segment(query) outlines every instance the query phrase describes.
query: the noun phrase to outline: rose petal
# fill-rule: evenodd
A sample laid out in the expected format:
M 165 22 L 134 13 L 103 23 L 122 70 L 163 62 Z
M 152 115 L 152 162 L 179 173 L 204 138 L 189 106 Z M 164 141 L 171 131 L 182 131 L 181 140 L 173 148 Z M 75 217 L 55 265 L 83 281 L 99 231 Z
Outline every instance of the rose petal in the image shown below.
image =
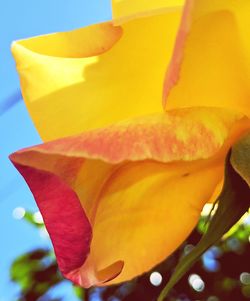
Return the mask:
M 114 125 L 105 129 L 89 131 L 77 136 L 61 139 L 17 152 L 11 155 L 11 159 L 25 178 L 33 193 L 40 208 L 53 243 L 60 268 L 66 277 L 85 287 L 93 285 L 104 285 L 127 280 L 148 270 L 168 256 L 187 236 L 196 224 L 202 207 L 211 196 L 216 186 L 223 176 L 223 161 L 228 148 L 250 126 L 248 121 L 240 115 L 225 110 L 196 108 L 170 112 L 131 120 Z M 90 245 L 91 227 L 94 235 Z
M 178 35 L 174 53 L 166 77 L 164 89 L 164 107 L 167 109 L 196 106 L 213 106 L 229 108 L 237 110 L 249 116 L 250 114 L 249 98 L 250 92 L 249 88 L 250 72 L 250 45 L 249 41 L 250 29 L 250 21 L 249 17 L 250 3 L 248 0 L 237 1 L 233 0 L 188 0 L 186 6 L 181 25 Z
M 160 105 L 165 69 L 171 54 L 181 14 L 180 10 L 131 21 L 121 27 L 106 23 L 89 26 L 81 29 L 65 33 L 57 33 L 15 42 L 12 47 L 12 51 L 16 60 L 21 81 L 22 91 L 26 104 L 37 129 L 43 140 L 51 140 L 79 133 L 85 130 L 103 126 L 132 117 L 161 111 Z
M 100 268 L 120 259 L 124 260 L 124 267 L 121 274 L 107 284 L 113 284 L 128 280 L 149 270 L 169 256 L 187 237 L 195 226 L 199 218 L 202 207 L 209 198 L 223 172 L 223 164 L 201 164 L 195 168 L 191 164 L 163 164 L 155 162 L 135 162 L 122 167 L 116 172 L 105 186 L 100 198 L 93 229 L 93 240 L 91 246 L 92 257 L 96 265 Z
M 112 0 L 112 10 L 113 20 L 115 24 L 120 24 L 126 21 L 143 16 L 147 16 L 155 14 L 164 13 L 170 11 L 183 9 L 182 8 L 184 4 L 185 0 L 156 0 L 152 1 L 144 0 Z

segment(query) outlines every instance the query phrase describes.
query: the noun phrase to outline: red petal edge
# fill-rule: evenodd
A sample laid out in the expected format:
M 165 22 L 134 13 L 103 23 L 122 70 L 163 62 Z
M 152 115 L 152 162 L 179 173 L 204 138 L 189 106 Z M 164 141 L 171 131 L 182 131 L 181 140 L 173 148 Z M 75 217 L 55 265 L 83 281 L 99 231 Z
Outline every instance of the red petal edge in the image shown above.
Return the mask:
M 171 90 L 177 82 L 179 78 L 179 74 L 184 53 L 183 54 L 186 38 L 190 30 L 192 19 L 192 13 L 194 5 L 194 0 L 186 0 L 186 3 L 184 7 L 180 27 L 177 36 L 173 52 L 172 58 L 166 73 L 163 88 L 163 97 L 162 101 L 163 105 L 164 110 L 166 105 L 168 96 Z
M 64 276 L 76 284 L 86 288 L 96 285 L 101 286 L 119 275 L 124 267 L 124 262 L 120 260 L 101 270 L 97 271 L 89 256 L 92 237 L 92 228 L 88 219 L 74 190 L 59 177 L 52 173 L 24 165 L 19 163 L 15 153 L 10 156 L 10 160 L 24 178 L 33 194 L 39 209 L 42 215 L 53 245 L 59 268 Z
M 77 277 L 70 277 L 72 271 L 78 270 L 85 262 L 90 250 L 90 244 L 92 237 L 92 228 L 75 192 L 64 182 L 57 176 L 51 173 L 39 170 L 16 163 L 14 159 L 14 155 L 11 155 L 10 158 L 12 162 L 24 178 L 33 194 L 44 219 L 45 224 L 52 241 L 59 267 L 63 275 L 76 283 Z

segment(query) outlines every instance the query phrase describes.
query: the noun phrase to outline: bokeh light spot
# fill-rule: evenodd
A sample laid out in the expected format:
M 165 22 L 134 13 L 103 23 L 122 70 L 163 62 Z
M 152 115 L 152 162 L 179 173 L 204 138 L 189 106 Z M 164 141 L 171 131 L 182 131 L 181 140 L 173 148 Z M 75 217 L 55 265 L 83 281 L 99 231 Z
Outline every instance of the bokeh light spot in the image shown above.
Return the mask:
M 212 214 L 213 216 L 215 212 L 218 206 L 219 205 L 216 205 L 208 203 L 209 204 L 205 204 L 202 210 L 201 215 L 204 216 L 208 216 L 210 214 L 211 210 L 213 210 Z
M 44 239 L 48 239 L 49 237 L 49 235 L 45 227 L 42 227 L 39 231 L 39 233 L 40 237 Z
M 205 283 L 204 282 L 199 275 L 195 274 L 191 274 L 188 279 L 188 281 L 190 285 L 194 290 L 198 292 L 202 292 L 203 291 L 205 287 Z
M 240 280 L 242 284 L 246 285 L 250 285 L 250 273 L 244 272 L 240 274 Z
M 39 224 L 43 224 L 43 218 L 40 212 L 41 211 L 38 211 L 34 213 L 33 216 L 34 221 Z
M 190 244 L 187 244 L 184 248 L 184 254 L 186 255 L 190 253 L 194 248 L 194 245 Z
M 241 247 L 239 240 L 235 237 L 230 237 L 227 241 L 227 245 L 229 248 L 230 249 L 235 252 L 239 251 Z
M 155 286 L 157 286 L 161 285 L 162 281 L 162 275 L 158 272 L 153 272 L 152 274 L 151 272 L 150 279 L 150 283 Z
M 12 214 L 13 218 L 20 220 L 21 219 L 24 217 L 26 212 L 24 208 L 22 207 L 17 207 L 13 210 Z

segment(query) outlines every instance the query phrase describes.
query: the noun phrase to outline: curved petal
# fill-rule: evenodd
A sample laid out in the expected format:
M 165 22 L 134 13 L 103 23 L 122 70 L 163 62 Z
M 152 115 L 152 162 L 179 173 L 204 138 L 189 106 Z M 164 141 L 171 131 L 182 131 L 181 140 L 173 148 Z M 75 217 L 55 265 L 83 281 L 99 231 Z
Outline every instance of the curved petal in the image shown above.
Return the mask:
M 238 110 L 250 116 L 250 91 L 249 87 L 250 77 L 250 44 L 249 40 L 250 30 L 250 21 L 249 17 L 250 3 L 248 0 L 243 0 L 238 2 L 233 0 L 188 0 L 186 5 L 173 56 L 166 77 L 164 89 L 164 108 L 169 109 L 180 107 L 203 106 L 213 106 L 224 107 Z
M 22 91 L 28 109 L 42 139 L 51 140 L 79 133 L 86 130 L 107 125 L 121 120 L 140 115 L 161 111 L 160 105 L 165 69 L 171 54 L 173 45 L 181 14 L 181 10 L 178 11 L 137 19 L 122 25 L 122 27 L 106 23 L 89 26 L 81 29 L 65 33 L 58 33 L 15 42 L 12 47 L 12 51 L 16 60 L 21 81 Z
M 146 16 L 154 14 L 164 13 L 170 11 L 182 8 L 184 4 L 185 0 L 156 0 L 152 1 L 144 0 L 112 0 L 112 10 L 113 22 L 116 24 L 120 24 L 126 21 L 142 16 Z
M 188 235 L 197 221 L 203 204 L 210 198 L 217 184 L 222 177 L 224 157 L 230 146 L 250 126 L 248 120 L 231 112 L 218 109 L 194 109 L 178 110 L 119 123 L 108 128 L 86 132 L 80 135 L 54 141 L 17 152 L 11 155 L 11 160 L 22 174 L 33 192 L 52 240 L 61 270 L 67 278 L 85 287 L 93 285 L 103 285 L 127 280 L 148 270 L 168 256 Z M 92 232 L 94 237 L 90 242 Z
M 113 284 L 128 280 L 149 270 L 162 261 L 174 251 L 186 238 L 194 228 L 198 220 L 203 206 L 209 198 L 223 172 L 223 165 L 202 164 L 197 168 L 192 169 L 191 164 L 184 165 L 172 164 L 162 164 L 154 162 L 145 162 L 141 163 L 135 163 L 125 166 L 115 173 L 109 183 L 107 183 L 100 199 L 93 229 L 93 238 L 91 246 L 92 257 L 95 264 L 101 268 L 119 259 L 124 260 L 124 267 L 120 275 L 107 284 Z

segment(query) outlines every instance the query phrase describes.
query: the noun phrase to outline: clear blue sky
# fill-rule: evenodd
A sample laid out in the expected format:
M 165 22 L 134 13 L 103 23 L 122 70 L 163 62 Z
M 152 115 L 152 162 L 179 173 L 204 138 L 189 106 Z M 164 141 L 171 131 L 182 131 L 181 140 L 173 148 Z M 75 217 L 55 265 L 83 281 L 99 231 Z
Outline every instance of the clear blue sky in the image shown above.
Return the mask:
M 68 1 L 56 0 L 12 0 L 12 1 L 0 1 L 0 122 L 0 226 L 0 236 L 1 240 L 0 257 L 0 301 L 12 301 L 16 300 L 15 295 L 18 289 L 9 282 L 9 267 L 13 259 L 18 255 L 40 246 L 46 246 L 50 244 L 49 240 L 40 237 L 38 231 L 24 221 L 14 219 L 12 215 L 13 210 L 17 207 L 23 207 L 28 210 L 34 211 L 38 210 L 31 194 L 23 180 L 8 160 L 8 155 L 15 150 L 32 145 L 37 144 L 41 141 L 29 117 L 22 100 L 7 110 L 6 109 L 6 102 L 10 102 L 20 97 L 18 76 L 15 69 L 15 65 L 10 52 L 10 44 L 14 40 L 42 34 L 60 31 L 64 31 L 84 26 L 89 24 L 111 19 L 111 15 L 110 0 L 72 0 Z M 67 291 L 66 285 L 55 293 L 64 294 L 65 289 Z M 73 301 L 72 297 L 70 297 L 65 293 L 65 301 Z

